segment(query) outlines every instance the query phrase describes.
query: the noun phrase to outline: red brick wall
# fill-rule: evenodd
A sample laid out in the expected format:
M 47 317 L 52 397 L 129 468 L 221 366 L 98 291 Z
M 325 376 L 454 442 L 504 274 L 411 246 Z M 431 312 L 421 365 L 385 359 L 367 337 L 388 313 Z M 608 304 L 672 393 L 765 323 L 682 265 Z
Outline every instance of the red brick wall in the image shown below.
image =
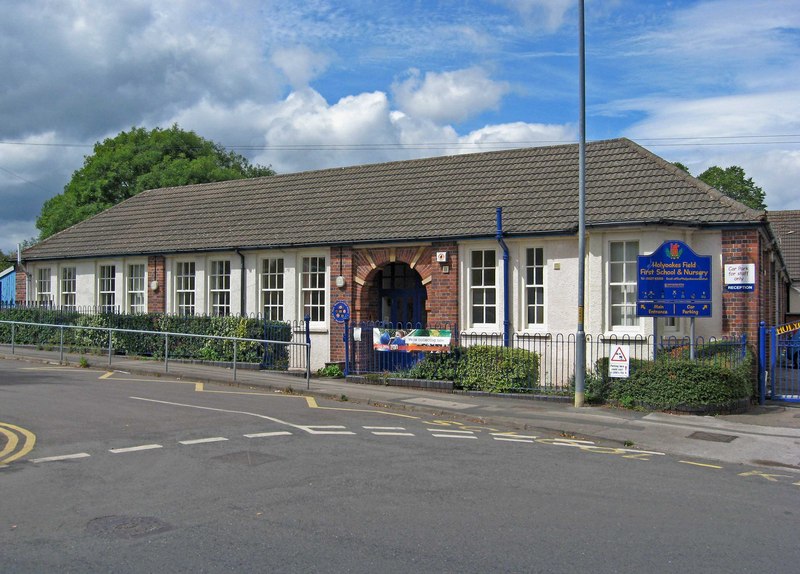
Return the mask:
M 166 306 L 166 279 L 165 258 L 162 256 L 148 256 L 147 273 L 148 284 L 146 285 L 147 293 L 147 311 L 153 313 L 161 313 L 165 312 Z M 158 288 L 155 292 L 150 288 L 150 284 L 153 280 L 158 282 Z
M 757 344 L 759 324 L 763 317 L 769 322 L 768 311 L 774 291 L 769 271 L 769 257 L 762 252 L 762 236 L 758 229 L 747 229 L 743 230 L 722 230 L 722 273 L 724 273 L 724 264 L 741 264 L 750 263 L 755 264 L 757 276 L 754 292 L 729 292 L 723 289 L 722 300 L 722 323 L 723 335 L 737 335 L 746 334 L 750 344 Z
M 22 303 L 26 301 L 27 297 L 27 275 L 22 266 L 16 264 L 16 271 L 15 278 L 16 290 L 15 299 L 17 303 Z
M 351 306 L 351 321 L 356 322 L 377 320 L 379 307 L 378 290 L 375 280 L 379 270 L 389 263 L 398 262 L 406 263 L 420 275 L 427 292 L 426 312 L 428 325 L 456 325 L 458 320 L 458 247 L 455 241 L 424 246 L 384 247 L 368 249 L 353 249 L 349 247 L 332 247 L 331 252 L 331 306 L 338 300 L 345 300 Z M 344 361 L 343 325 L 331 321 L 330 345 L 332 361 Z M 436 262 L 436 251 L 447 251 L 447 263 L 441 264 Z M 345 278 L 345 285 L 342 289 L 336 286 L 336 277 L 341 273 Z M 449 272 L 443 272 L 446 265 Z
M 329 290 L 331 298 L 329 308 L 332 308 L 333 304 L 340 300 L 344 301 L 351 307 L 351 322 L 355 315 L 354 286 L 352 269 L 353 253 L 352 247 L 332 247 L 331 252 L 330 281 Z M 345 354 L 343 337 L 344 333 L 344 324 L 338 323 L 331 318 L 330 323 L 330 355 L 331 361 L 340 362 L 345 360 Z M 336 280 L 339 275 L 345 277 L 345 285 L 341 288 L 336 285 Z

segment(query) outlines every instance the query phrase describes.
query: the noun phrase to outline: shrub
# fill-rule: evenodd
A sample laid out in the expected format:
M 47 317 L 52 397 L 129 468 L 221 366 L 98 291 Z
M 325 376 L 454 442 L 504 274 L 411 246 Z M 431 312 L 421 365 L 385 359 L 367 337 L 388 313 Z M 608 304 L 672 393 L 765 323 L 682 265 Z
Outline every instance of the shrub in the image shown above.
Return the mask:
M 432 380 L 443 380 L 452 381 L 456 379 L 460 352 L 458 348 L 448 353 L 426 353 L 423 359 L 414 365 L 407 373 L 408 378 Z
M 291 341 L 292 329 L 289 323 L 269 322 L 241 317 L 180 316 L 159 314 L 84 314 L 50 309 L 28 308 L 9 308 L 0 310 L 0 319 L 32 323 L 62 324 L 87 327 L 112 328 L 142 331 L 168 332 L 259 339 L 278 341 Z M 169 338 L 169 357 L 201 359 L 212 361 L 231 361 L 233 357 L 233 341 L 176 335 Z M 279 343 L 268 343 L 246 342 L 237 344 L 237 361 L 263 364 L 271 368 L 286 369 L 290 360 L 288 347 Z M 164 337 L 140 333 L 112 332 L 112 346 L 115 353 L 140 356 L 164 357 Z M 108 331 L 96 329 L 64 329 L 64 343 L 66 347 L 80 352 L 104 350 L 108 348 Z M 22 345 L 57 346 L 60 341 L 59 328 L 30 325 L 18 325 L 15 329 L 15 342 Z M 0 323 L 0 340 L 11 341 L 11 325 Z
M 524 349 L 518 349 L 478 345 L 462 348 L 459 356 L 456 384 L 464 389 L 494 392 L 507 392 L 536 389 L 539 385 L 539 355 Z
M 320 377 L 339 378 L 343 377 L 344 373 L 338 364 L 329 364 L 324 367 L 319 369 L 317 373 Z
M 741 365 L 733 368 L 702 362 L 669 358 L 644 364 L 631 373 L 629 379 L 619 379 L 613 382 L 609 397 L 623 405 L 641 405 L 651 408 L 670 410 L 685 407 L 725 406 L 741 399 L 749 398 L 753 391 L 751 376 L 752 355 L 747 358 Z

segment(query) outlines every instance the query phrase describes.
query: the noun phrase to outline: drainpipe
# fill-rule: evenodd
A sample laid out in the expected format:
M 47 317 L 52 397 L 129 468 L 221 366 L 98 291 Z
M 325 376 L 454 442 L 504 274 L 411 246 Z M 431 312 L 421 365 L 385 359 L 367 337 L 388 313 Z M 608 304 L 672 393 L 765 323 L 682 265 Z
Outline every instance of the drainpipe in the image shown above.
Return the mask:
M 507 245 L 503 239 L 502 220 L 502 207 L 496 208 L 496 217 L 497 225 L 496 238 L 503 251 L 503 343 L 505 347 L 510 347 L 510 319 L 509 296 L 509 250 Z
M 240 259 L 240 316 L 245 317 L 246 315 L 246 280 L 245 257 L 238 247 L 234 252 L 239 255 Z

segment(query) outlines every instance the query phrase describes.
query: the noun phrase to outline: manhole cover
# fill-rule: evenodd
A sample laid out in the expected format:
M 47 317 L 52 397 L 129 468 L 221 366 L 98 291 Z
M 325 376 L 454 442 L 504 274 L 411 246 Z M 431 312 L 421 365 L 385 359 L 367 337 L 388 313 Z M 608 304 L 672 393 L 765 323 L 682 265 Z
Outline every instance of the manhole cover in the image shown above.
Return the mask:
M 91 520 L 87 525 L 87 530 L 96 535 L 112 538 L 130 539 L 142 537 L 167 531 L 172 528 L 169 524 L 155 517 L 139 516 L 106 516 Z
M 701 431 L 697 431 L 689 435 L 688 438 L 689 438 L 714 442 L 730 443 L 738 437 L 734 435 L 729 435 L 705 432 Z
M 280 460 L 281 457 L 257 452 L 239 451 L 213 457 L 211 459 L 223 462 L 240 464 L 248 466 L 259 466 L 263 464 Z

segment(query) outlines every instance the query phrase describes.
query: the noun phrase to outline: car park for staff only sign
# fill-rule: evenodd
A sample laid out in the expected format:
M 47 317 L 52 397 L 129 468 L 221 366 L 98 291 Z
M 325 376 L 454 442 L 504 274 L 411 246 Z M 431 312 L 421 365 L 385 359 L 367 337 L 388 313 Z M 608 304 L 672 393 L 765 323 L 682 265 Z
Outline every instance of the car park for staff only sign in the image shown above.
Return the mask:
M 612 345 L 612 352 L 609 358 L 609 377 L 614 378 L 628 378 L 630 370 L 629 368 L 630 362 L 629 346 L 625 345 Z
M 712 304 L 711 267 L 711 256 L 698 255 L 684 242 L 675 240 L 665 242 L 650 255 L 638 256 L 637 295 L 637 316 L 664 317 L 710 317 Z

